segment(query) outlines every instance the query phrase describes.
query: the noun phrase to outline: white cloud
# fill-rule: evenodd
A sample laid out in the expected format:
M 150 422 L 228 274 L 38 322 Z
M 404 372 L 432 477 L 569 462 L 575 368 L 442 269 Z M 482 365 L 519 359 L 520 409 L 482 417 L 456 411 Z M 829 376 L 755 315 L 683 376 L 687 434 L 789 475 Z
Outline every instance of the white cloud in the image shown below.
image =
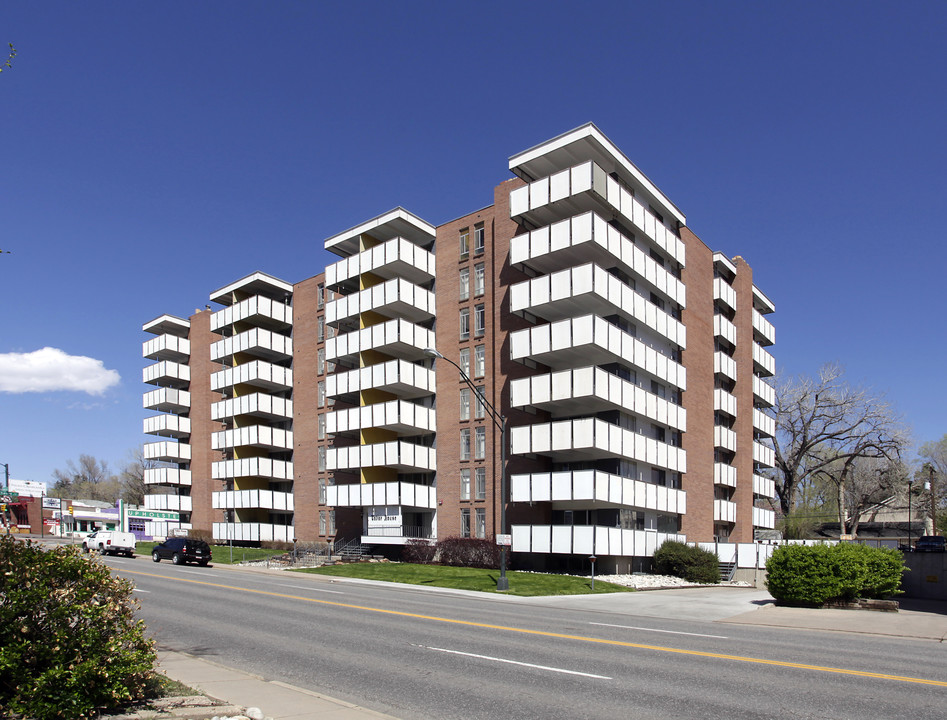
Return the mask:
M 118 371 L 106 369 L 102 361 L 83 356 L 72 356 L 56 348 L 46 347 L 30 353 L 0 353 L 0 392 L 16 393 L 60 391 L 79 391 L 94 395 L 100 395 L 121 381 Z

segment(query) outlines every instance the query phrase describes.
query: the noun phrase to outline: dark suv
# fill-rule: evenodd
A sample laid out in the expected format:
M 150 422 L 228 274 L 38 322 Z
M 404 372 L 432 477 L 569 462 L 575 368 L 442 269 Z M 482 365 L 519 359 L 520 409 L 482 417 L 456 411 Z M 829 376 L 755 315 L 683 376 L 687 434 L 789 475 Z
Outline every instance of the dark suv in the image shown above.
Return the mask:
M 152 553 L 152 558 L 154 562 L 170 558 L 173 564 L 178 565 L 193 562 L 205 567 L 212 558 L 211 549 L 206 542 L 189 538 L 169 538 L 163 542 L 155 546 Z
M 922 536 L 915 542 L 915 552 L 945 552 L 945 547 L 947 547 L 947 539 L 943 536 L 932 535 L 930 536 Z

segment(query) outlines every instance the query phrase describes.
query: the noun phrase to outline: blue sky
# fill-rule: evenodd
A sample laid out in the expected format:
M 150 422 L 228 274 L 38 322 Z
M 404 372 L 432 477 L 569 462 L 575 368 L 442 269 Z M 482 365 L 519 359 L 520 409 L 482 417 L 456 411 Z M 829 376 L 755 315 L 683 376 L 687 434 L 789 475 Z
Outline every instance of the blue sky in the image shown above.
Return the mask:
M 437 225 L 492 202 L 492 187 L 508 178 L 508 156 L 592 120 L 684 211 L 689 225 L 711 248 L 748 259 L 758 284 L 776 303 L 777 365 L 790 374 L 813 373 L 827 361 L 844 364 L 849 380 L 887 393 L 922 442 L 945 435 L 945 218 L 947 3 L 922 2 L 400 3 L 254 2 L 4 2 L 0 5 L 0 43 L 16 45 L 14 65 L 0 75 L 0 250 L 0 347 L 0 459 L 17 479 L 44 481 L 82 452 L 107 460 L 115 470 L 142 440 L 142 323 L 164 313 L 186 316 L 207 303 L 210 292 L 258 268 L 293 283 L 320 272 L 328 259 L 322 240 L 399 204 Z M 28 360 L 40 368 L 27 378 Z

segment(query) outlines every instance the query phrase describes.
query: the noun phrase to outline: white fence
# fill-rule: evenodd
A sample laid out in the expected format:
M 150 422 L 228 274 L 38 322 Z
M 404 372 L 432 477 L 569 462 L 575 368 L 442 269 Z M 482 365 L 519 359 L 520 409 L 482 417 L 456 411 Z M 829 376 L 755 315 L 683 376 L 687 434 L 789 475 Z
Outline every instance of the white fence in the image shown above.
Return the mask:
M 790 540 L 779 542 L 733 543 L 693 543 L 702 549 L 715 553 L 721 563 L 735 563 L 736 569 L 764 569 L 767 561 L 778 546 L 785 545 L 804 545 L 811 546 L 821 544 L 837 544 L 838 541 L 830 540 L 826 541 L 814 540 Z

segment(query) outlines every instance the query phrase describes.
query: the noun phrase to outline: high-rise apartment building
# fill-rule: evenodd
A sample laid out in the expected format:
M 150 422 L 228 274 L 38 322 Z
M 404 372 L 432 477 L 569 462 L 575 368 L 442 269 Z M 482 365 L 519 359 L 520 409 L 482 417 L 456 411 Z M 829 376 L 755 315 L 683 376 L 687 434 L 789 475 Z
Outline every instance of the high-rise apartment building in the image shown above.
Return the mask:
M 143 326 L 158 337 L 145 343 L 145 356 L 159 361 L 145 370 L 145 381 L 160 386 L 145 395 L 145 406 L 165 413 L 145 420 L 145 432 L 169 438 L 146 446 L 146 455 L 162 464 L 149 472 L 149 507 L 181 509 L 183 523 L 210 530 L 223 541 L 354 539 L 392 553 L 413 538 L 512 536 L 512 554 L 521 565 L 563 568 L 595 554 L 604 569 L 638 569 L 665 539 L 751 541 L 759 529 L 773 528 L 772 419 L 765 410 L 772 405 L 773 327 L 764 316 L 775 310 L 742 258 L 711 251 L 687 226 L 683 213 L 591 123 L 510 158 L 513 178 L 494 188 L 494 204 L 436 227 L 400 207 L 328 239 L 324 247 L 341 258 L 316 276 L 294 285 L 258 272 L 210 294 L 220 310 L 198 312 L 187 320 L 165 315 Z M 500 527 L 504 486 L 508 527 Z

